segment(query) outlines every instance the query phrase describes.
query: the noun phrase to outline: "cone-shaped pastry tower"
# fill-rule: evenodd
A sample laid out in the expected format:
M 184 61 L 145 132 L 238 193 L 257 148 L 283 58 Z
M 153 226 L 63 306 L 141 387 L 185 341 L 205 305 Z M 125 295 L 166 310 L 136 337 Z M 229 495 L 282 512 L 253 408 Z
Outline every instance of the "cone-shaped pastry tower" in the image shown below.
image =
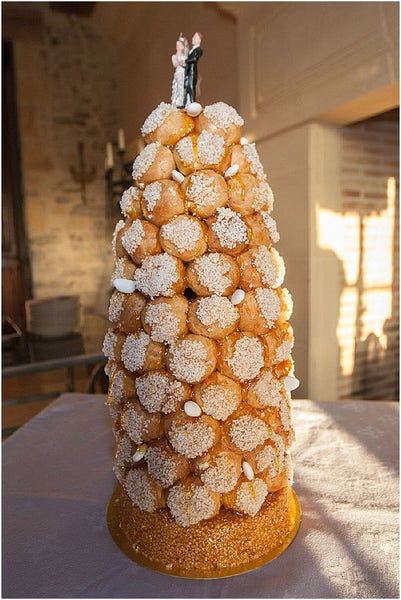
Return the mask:
M 134 185 L 121 196 L 122 219 L 117 223 L 113 240 L 115 270 L 112 279 L 115 289 L 110 302 L 110 328 L 104 344 L 110 383 L 108 399 L 116 441 L 114 470 L 121 487 L 118 500 L 119 522 L 139 561 L 174 574 L 203 577 L 231 574 L 262 563 L 288 544 L 296 529 L 290 448 L 294 436 L 291 421 L 290 391 L 296 386 L 291 355 L 294 334 L 288 321 L 292 311 L 291 295 L 283 286 L 285 263 L 273 245 L 280 239 L 272 214 L 273 196 L 254 145 L 241 138 L 242 117 L 229 105 L 219 101 L 192 117 L 190 109 L 176 109 L 162 102 L 147 118 L 141 130 L 147 145 L 133 164 Z

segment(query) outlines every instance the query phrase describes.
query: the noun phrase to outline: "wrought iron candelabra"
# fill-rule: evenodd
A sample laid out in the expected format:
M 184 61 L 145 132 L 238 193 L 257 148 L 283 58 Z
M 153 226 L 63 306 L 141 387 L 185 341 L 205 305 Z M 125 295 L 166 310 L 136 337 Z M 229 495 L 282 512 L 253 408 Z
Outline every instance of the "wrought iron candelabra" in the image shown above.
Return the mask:
M 133 182 L 131 174 L 132 166 L 132 162 L 126 162 L 125 155 L 125 139 L 123 129 L 118 129 L 118 142 L 107 142 L 106 147 L 105 173 L 106 189 L 106 216 L 116 216 L 119 212 L 119 201 L 124 190 L 131 186 Z

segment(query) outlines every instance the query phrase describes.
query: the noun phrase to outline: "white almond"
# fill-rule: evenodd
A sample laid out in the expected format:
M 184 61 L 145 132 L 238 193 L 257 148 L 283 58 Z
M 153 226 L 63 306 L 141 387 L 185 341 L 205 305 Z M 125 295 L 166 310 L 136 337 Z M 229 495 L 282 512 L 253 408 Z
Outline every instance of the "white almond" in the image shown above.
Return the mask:
M 300 384 L 300 381 L 295 377 L 290 375 L 285 377 L 284 382 L 284 387 L 286 391 L 292 391 L 298 388 Z
M 193 417 L 199 417 L 202 413 L 202 411 L 200 407 L 196 402 L 192 401 L 187 401 L 184 405 L 184 411 L 188 416 Z
M 231 297 L 231 302 L 233 305 L 237 305 L 241 303 L 244 299 L 245 297 L 245 293 L 242 289 L 238 289 L 236 290 L 235 290 Z
M 195 117 L 199 115 L 202 111 L 202 109 L 203 109 L 201 104 L 196 102 L 192 102 L 194 103 L 191 103 L 187 106 L 186 111 L 189 116 Z
M 229 178 L 234 176 L 238 173 L 239 169 L 239 165 L 237 164 L 235 164 L 228 168 L 224 174 L 225 179 L 226 178 Z
M 147 446 L 146 444 L 142 444 L 142 445 L 138 447 L 132 459 L 134 463 L 136 463 L 140 461 L 144 457 L 147 450 Z
M 184 175 L 177 170 L 173 170 L 171 173 L 171 176 L 176 182 L 181 183 L 184 181 L 185 177 Z
M 246 478 L 250 481 L 254 479 L 254 472 L 251 466 L 248 462 L 244 461 L 243 461 L 242 465 L 242 469 L 244 474 Z
M 121 292 L 129 294 L 135 291 L 135 285 L 134 281 L 127 279 L 121 278 L 117 278 L 113 280 L 113 284 L 116 289 Z
M 240 144 L 243 145 L 247 145 L 249 143 L 247 139 L 248 138 L 242 137 L 240 139 Z

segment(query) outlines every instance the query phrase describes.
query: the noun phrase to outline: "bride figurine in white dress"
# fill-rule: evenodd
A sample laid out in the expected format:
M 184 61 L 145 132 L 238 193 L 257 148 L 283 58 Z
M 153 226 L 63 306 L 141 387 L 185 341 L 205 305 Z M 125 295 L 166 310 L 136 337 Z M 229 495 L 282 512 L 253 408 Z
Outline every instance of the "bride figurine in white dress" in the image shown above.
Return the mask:
M 176 43 L 176 54 L 172 55 L 172 63 L 175 68 L 174 76 L 172 86 L 172 92 L 171 103 L 174 108 L 182 108 L 184 105 L 184 88 L 185 66 L 189 50 L 189 45 L 187 40 L 181 33 Z

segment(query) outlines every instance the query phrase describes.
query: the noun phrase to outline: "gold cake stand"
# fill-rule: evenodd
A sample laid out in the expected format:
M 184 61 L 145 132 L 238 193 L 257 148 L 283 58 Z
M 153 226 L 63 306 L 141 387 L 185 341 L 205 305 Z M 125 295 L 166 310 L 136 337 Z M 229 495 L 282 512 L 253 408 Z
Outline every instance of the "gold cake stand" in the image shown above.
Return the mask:
M 117 545 L 130 559 L 139 564 L 158 572 L 172 576 L 184 578 L 197 579 L 218 579 L 243 574 L 261 567 L 270 562 L 276 558 L 285 551 L 294 539 L 300 526 L 301 520 L 301 510 L 298 498 L 294 490 L 291 488 L 292 502 L 291 510 L 292 524 L 292 528 L 281 543 L 256 559 L 233 568 L 224 568 L 211 571 L 190 570 L 185 570 L 178 568 L 167 568 L 162 564 L 151 560 L 135 550 L 120 526 L 119 508 L 120 486 L 117 487 L 108 504 L 106 516 L 108 529 L 114 541 Z

